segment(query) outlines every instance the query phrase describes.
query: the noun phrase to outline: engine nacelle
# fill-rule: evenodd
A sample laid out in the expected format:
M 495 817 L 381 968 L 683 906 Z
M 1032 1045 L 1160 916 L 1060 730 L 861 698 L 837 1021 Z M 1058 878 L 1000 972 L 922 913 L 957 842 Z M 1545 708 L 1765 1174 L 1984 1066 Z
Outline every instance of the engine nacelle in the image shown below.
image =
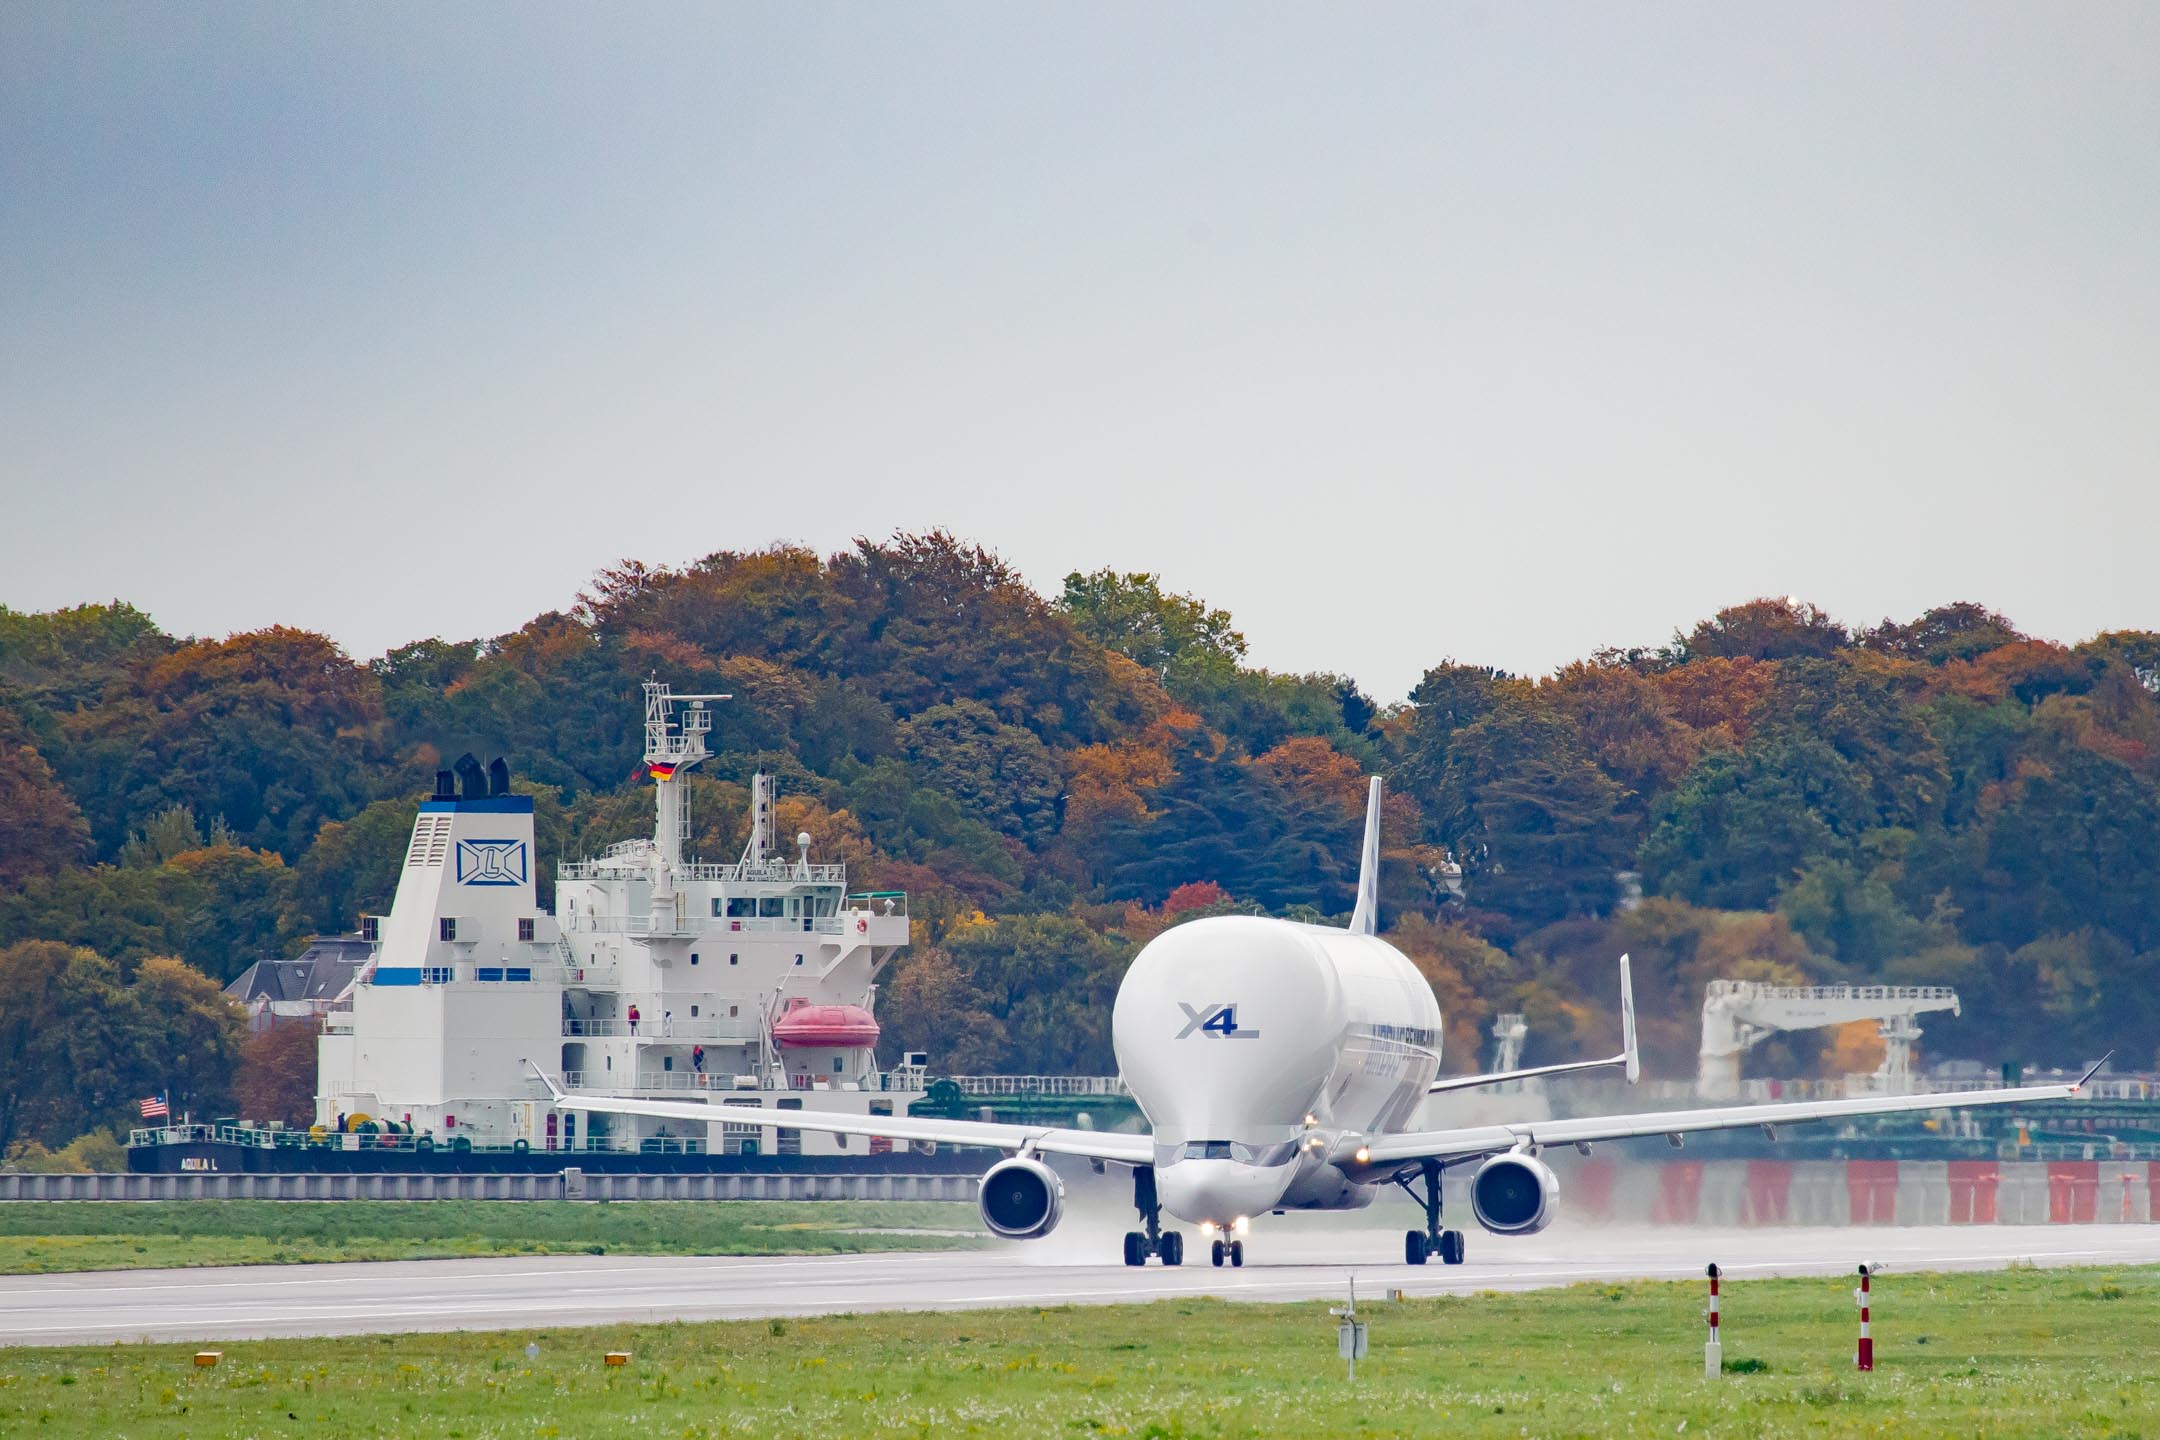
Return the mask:
M 1532 1235 L 1546 1228 L 1556 1212 L 1559 1185 L 1553 1170 L 1527 1154 L 1513 1152 L 1492 1157 L 1477 1170 L 1471 1182 L 1472 1211 L 1479 1224 L 1492 1233 L 1507 1235 Z
M 992 1167 L 983 1177 L 978 1190 L 979 1211 L 986 1226 L 1000 1237 L 1015 1239 L 1037 1238 L 1050 1232 L 1063 1216 L 1064 1188 L 1061 1179 L 1043 1162 L 1030 1158 L 1011 1158 Z

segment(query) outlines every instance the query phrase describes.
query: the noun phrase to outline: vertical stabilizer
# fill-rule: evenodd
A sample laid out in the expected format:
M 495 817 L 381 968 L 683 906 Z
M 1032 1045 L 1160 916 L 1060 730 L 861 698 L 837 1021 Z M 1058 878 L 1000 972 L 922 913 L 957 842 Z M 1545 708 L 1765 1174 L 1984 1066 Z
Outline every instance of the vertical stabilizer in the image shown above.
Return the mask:
M 1350 934 L 1376 935 L 1378 926 L 1379 838 L 1383 780 L 1375 775 L 1370 782 L 1355 909 L 1349 927 Z

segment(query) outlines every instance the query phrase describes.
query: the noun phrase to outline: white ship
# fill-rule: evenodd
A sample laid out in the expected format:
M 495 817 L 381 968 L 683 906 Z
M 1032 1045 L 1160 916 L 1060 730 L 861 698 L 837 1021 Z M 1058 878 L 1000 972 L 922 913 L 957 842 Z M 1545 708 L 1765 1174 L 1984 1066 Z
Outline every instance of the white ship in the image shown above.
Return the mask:
M 910 938 L 904 894 L 850 894 L 844 865 L 813 861 L 811 835 L 797 835 L 791 855 L 772 844 L 770 776 L 753 777 L 750 841 L 736 864 L 695 862 L 682 855 L 689 815 L 683 773 L 705 759 L 716 695 L 674 695 L 664 683 L 645 684 L 645 762 L 655 787 L 655 834 L 557 868 L 553 915 L 538 908 L 532 799 L 509 794 L 507 767 L 464 757 L 419 810 L 390 914 L 362 919 L 372 951 L 320 1036 L 317 1123 L 329 1129 L 373 1120 L 445 1147 L 729 1153 L 834 1154 L 886 1149 L 883 1142 L 723 1122 L 700 1126 L 596 1115 L 581 1135 L 576 1113 L 556 1110 L 534 1067 L 560 1075 L 570 1090 L 642 1097 L 713 1091 L 724 1106 L 903 1114 L 924 1093 L 920 1055 L 892 1073 L 876 1066 L 875 979 Z

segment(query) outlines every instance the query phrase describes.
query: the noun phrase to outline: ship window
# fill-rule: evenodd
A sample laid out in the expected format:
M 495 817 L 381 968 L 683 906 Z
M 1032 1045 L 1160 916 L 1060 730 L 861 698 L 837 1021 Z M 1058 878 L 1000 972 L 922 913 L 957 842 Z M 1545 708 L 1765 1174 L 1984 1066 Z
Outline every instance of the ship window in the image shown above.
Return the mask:
M 797 953 L 794 958 L 794 964 L 800 966 L 804 964 L 804 955 L 801 953 Z
M 439 936 L 442 941 L 455 941 L 457 937 L 457 920 L 453 917 L 441 917 L 439 921 Z
M 739 1007 L 735 1005 L 729 1005 L 728 1015 L 732 1018 L 737 1017 L 739 1013 Z
M 612 1071 L 612 1055 L 605 1056 L 605 1069 Z
M 832 1069 L 835 1074 L 843 1073 L 844 1069 L 844 1061 L 843 1057 L 835 1056 L 832 1065 Z
M 782 914 L 782 899 L 778 897 L 765 897 L 759 901 L 759 913 L 762 918 L 779 918 Z
M 734 897 L 727 900 L 727 916 L 734 918 L 743 918 L 754 917 L 756 913 L 756 900 L 750 897 Z
M 739 956 L 732 952 L 729 956 L 729 964 L 732 966 L 738 964 Z
M 362 939 L 369 942 L 379 941 L 379 916 L 362 916 L 360 932 Z
M 700 963 L 700 957 L 698 953 L 694 952 L 690 956 L 690 962 L 694 967 Z
M 526 917 L 518 919 L 518 940 L 524 942 L 532 942 L 535 938 L 535 922 L 533 918 Z
M 722 899 L 715 897 L 711 902 L 711 914 L 715 917 L 721 917 L 723 914 L 723 903 Z
M 690 1012 L 693 1019 L 699 1015 L 699 1006 L 696 1004 L 692 1004 Z
M 663 1056 L 663 1070 L 671 1072 L 673 1067 L 673 1056 Z

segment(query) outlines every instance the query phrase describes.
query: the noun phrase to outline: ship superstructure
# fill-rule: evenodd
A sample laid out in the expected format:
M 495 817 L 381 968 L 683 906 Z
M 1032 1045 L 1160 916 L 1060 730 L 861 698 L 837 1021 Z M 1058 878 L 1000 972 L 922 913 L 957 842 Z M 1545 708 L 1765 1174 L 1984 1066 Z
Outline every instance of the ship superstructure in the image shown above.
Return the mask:
M 721 1122 L 689 1127 L 617 1117 L 609 1129 L 579 1133 L 577 1113 L 556 1110 L 533 1067 L 557 1073 L 571 1090 L 654 1096 L 706 1091 L 724 1106 L 900 1113 L 923 1092 L 920 1064 L 882 1072 L 876 1062 L 875 979 L 910 938 L 904 895 L 850 893 L 844 864 L 815 861 L 809 834 L 775 845 L 771 777 L 752 776 L 749 844 L 735 863 L 705 863 L 683 855 L 690 820 L 685 774 L 705 758 L 718 695 L 675 695 L 665 683 L 645 684 L 645 765 L 655 787 L 655 833 L 557 867 L 552 915 L 539 909 L 532 799 L 511 794 L 502 761 L 485 771 L 467 756 L 420 808 L 389 915 L 362 920 L 374 950 L 321 1036 L 317 1120 L 326 1127 L 359 1114 L 399 1124 L 451 1146 L 523 1143 L 528 1149 L 638 1149 L 746 1153 L 777 1142 L 780 1153 L 843 1153 L 849 1146 L 835 1137 Z

